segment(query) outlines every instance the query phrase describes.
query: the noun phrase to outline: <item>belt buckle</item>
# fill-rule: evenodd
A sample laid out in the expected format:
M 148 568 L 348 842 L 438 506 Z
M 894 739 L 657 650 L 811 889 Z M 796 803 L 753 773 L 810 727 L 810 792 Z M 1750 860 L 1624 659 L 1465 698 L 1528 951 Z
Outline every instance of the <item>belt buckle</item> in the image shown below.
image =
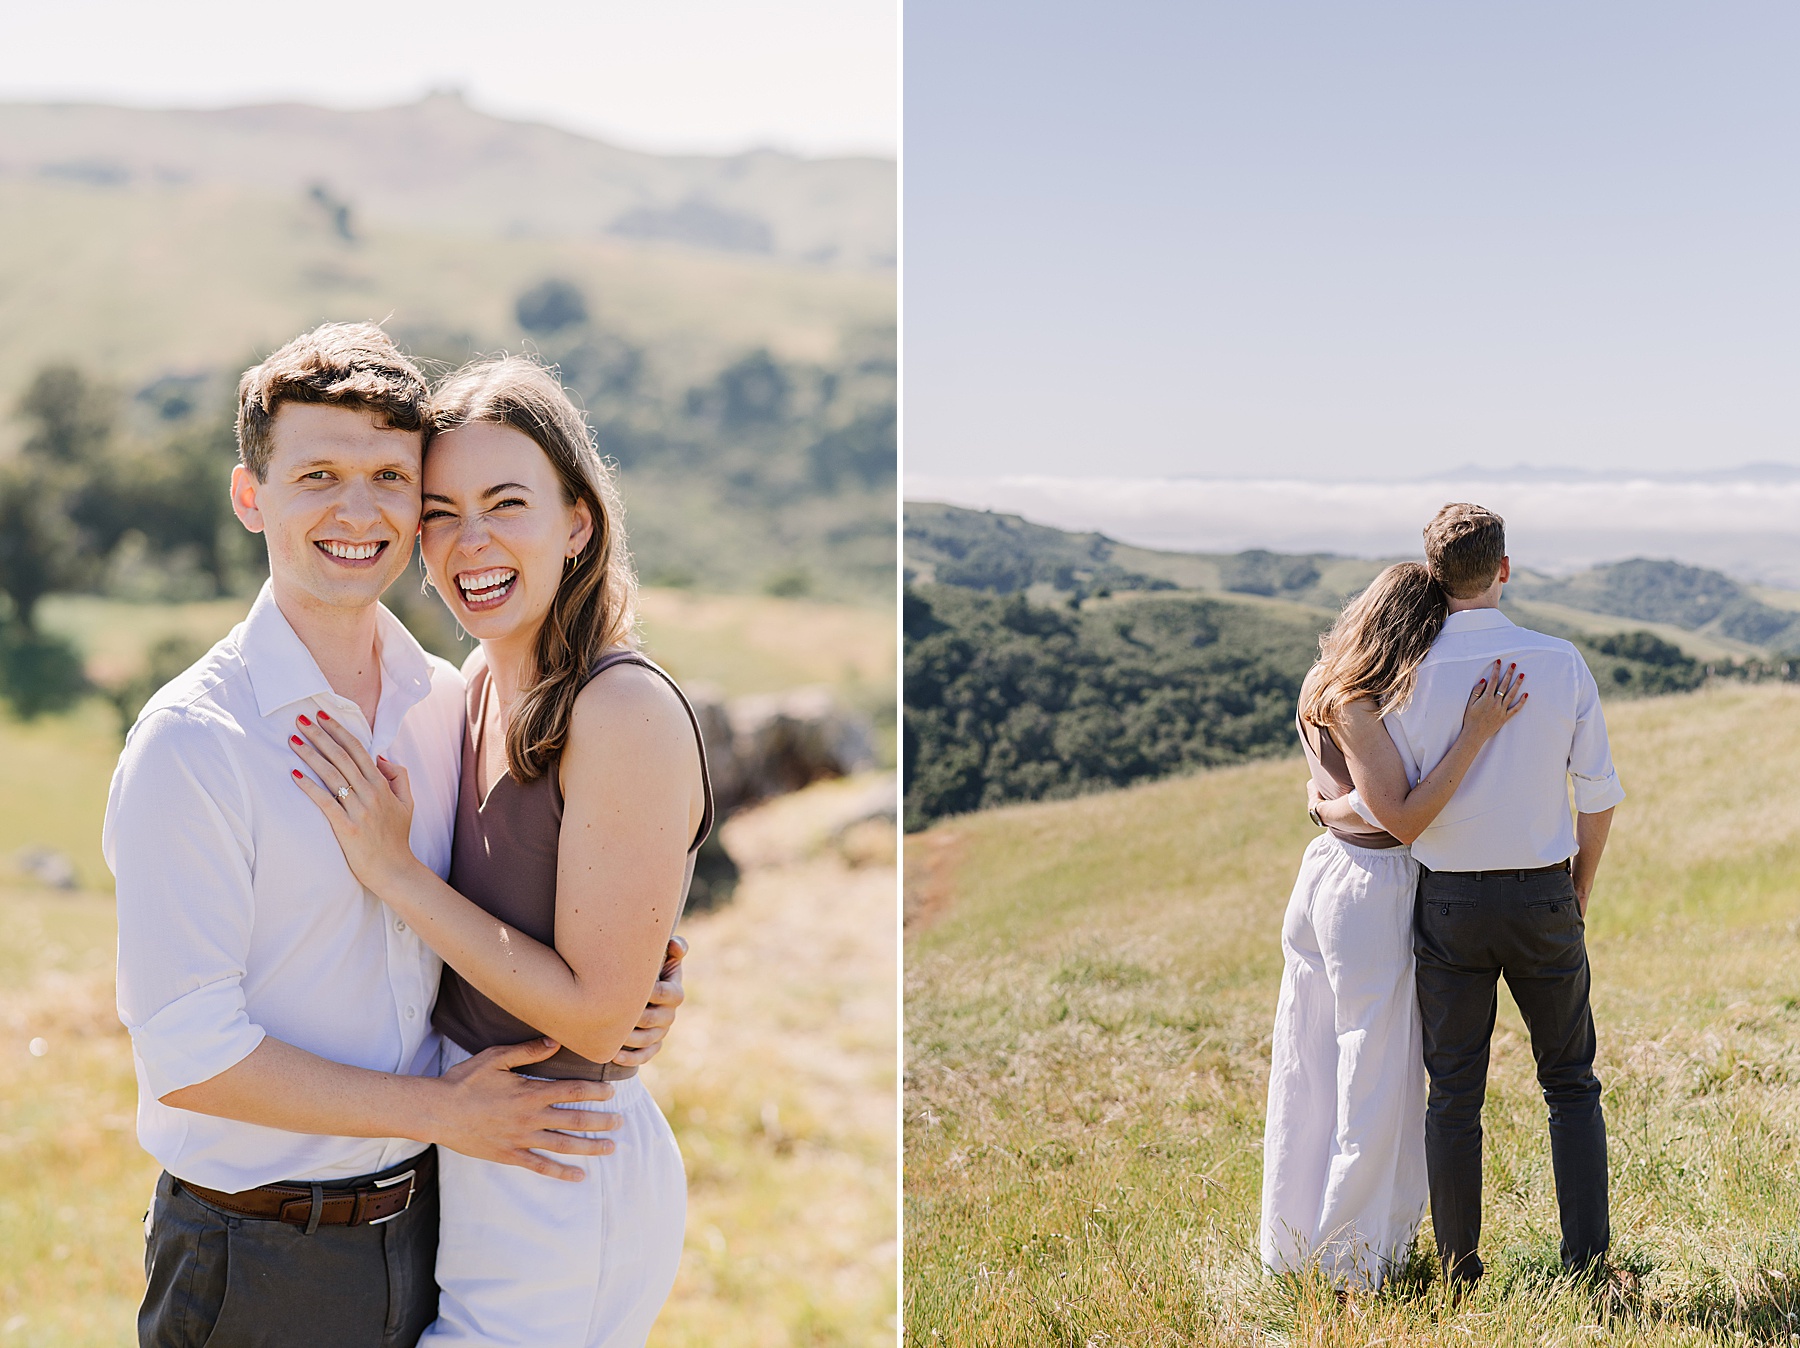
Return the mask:
M 408 1183 L 405 1202 L 401 1209 L 384 1217 L 370 1220 L 366 1225 L 377 1225 L 393 1220 L 407 1211 L 416 1191 L 416 1169 L 409 1169 L 401 1174 L 385 1180 L 373 1182 L 372 1187 L 380 1189 L 390 1188 L 403 1183 Z

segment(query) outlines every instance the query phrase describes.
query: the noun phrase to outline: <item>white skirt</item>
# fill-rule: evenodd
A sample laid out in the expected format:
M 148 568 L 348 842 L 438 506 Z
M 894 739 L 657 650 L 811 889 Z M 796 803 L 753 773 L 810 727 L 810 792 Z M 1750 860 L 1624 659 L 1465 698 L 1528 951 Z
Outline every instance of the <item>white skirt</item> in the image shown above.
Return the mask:
M 1352 846 L 1325 834 L 1308 845 L 1283 923 L 1284 970 L 1274 1028 L 1266 1129 L 1260 1243 L 1263 1262 L 1275 1272 L 1297 1271 L 1317 1263 L 1339 1286 L 1377 1288 L 1412 1245 L 1427 1203 L 1423 1120 L 1427 1093 L 1413 966 L 1412 931 L 1418 866 L 1404 847 L 1376 851 Z
M 473 1344 L 547 1348 L 641 1348 L 673 1285 L 683 1249 L 687 1183 L 678 1145 L 663 1115 L 639 1077 L 613 1082 L 615 1094 L 608 1101 L 575 1103 L 564 1108 L 618 1113 L 623 1126 L 603 1134 L 617 1145 L 608 1156 L 554 1155 L 558 1163 L 584 1168 L 588 1177 L 578 1184 L 439 1148 L 439 1181 L 442 1209 L 436 1275 L 440 1290 L 439 1317 L 420 1340 L 421 1345 Z M 446 1041 L 443 1064 L 445 1071 L 471 1056 Z

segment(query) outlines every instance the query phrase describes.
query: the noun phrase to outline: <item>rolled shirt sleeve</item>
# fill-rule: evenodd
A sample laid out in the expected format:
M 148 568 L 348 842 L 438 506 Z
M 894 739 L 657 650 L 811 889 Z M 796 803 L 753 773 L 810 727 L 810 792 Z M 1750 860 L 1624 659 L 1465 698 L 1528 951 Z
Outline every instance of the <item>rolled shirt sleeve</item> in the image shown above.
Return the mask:
M 220 737 L 224 730 L 188 708 L 163 708 L 134 726 L 112 781 L 102 847 L 116 879 L 119 938 L 117 1001 L 120 1018 L 130 1032 L 146 1088 L 156 1098 L 216 1076 L 249 1056 L 265 1035 L 248 1017 L 243 985 L 254 914 L 250 839 L 244 787 Z
M 1577 658 L 1576 722 L 1569 755 L 1568 768 L 1576 811 L 1583 814 L 1601 813 L 1616 806 L 1626 798 L 1610 756 L 1610 746 L 1596 682 L 1584 661 Z

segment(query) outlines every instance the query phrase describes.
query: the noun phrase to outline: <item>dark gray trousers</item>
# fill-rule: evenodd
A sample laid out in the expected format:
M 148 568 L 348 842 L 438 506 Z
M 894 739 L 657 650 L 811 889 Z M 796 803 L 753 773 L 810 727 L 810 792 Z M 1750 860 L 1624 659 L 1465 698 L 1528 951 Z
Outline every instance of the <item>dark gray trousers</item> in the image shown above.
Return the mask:
M 313 1234 L 281 1221 L 240 1217 L 205 1203 L 165 1172 L 160 1176 L 147 1234 L 147 1289 L 138 1317 L 139 1348 L 315 1348 L 328 1344 L 345 1348 L 410 1348 L 436 1316 L 438 1293 L 434 1277 L 440 1205 L 435 1181 L 420 1187 L 407 1210 L 391 1221 L 353 1227 L 320 1225 Z M 379 1175 L 323 1185 L 329 1192 L 399 1173 L 416 1164 L 416 1158 Z
M 1597 1041 L 1589 1002 L 1590 976 L 1581 917 L 1569 873 L 1558 871 L 1519 876 L 1513 872 L 1476 878 L 1447 872 L 1421 873 L 1415 924 L 1416 977 L 1430 1087 L 1426 1120 L 1426 1151 L 1431 1209 L 1440 1259 L 1449 1278 L 1473 1280 L 1481 1276 L 1482 1121 L 1499 976 L 1504 975 L 1530 1034 L 1539 1083 L 1548 1108 L 1552 1163 L 1561 1224 L 1561 1257 L 1566 1268 L 1586 1267 L 1603 1257 L 1609 1244 L 1607 1157 L 1600 1084 L 1592 1069 Z

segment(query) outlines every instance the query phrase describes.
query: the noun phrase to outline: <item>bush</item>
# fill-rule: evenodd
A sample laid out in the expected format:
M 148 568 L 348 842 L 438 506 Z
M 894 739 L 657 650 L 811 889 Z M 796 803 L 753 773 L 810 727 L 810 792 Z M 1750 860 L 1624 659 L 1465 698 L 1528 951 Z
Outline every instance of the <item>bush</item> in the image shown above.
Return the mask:
M 64 639 L 37 633 L 15 619 L 0 627 L 0 691 L 20 719 L 30 720 L 40 715 L 67 710 L 90 690 L 79 652 Z

